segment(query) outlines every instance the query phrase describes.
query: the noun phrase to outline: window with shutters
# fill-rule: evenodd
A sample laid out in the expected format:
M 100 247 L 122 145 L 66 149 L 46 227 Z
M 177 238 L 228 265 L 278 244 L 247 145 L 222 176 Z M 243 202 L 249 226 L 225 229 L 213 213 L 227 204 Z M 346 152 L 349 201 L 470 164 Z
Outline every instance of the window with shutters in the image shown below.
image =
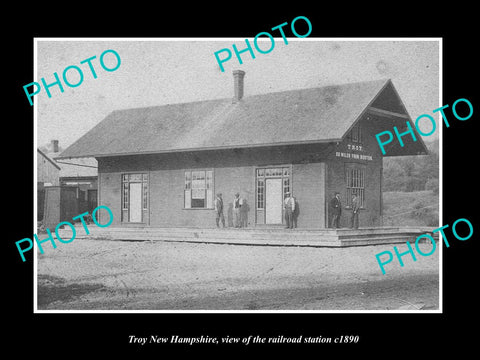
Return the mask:
M 362 143 L 363 141 L 361 128 L 359 124 L 357 123 L 351 130 L 347 135 L 347 140 L 350 142 L 358 143 Z

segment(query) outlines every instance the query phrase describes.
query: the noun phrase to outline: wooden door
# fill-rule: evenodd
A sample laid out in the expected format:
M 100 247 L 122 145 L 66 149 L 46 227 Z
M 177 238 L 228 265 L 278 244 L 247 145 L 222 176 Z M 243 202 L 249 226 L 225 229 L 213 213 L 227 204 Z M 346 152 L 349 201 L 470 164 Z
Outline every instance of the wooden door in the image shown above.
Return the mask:
M 282 211 L 283 207 L 282 200 L 282 178 L 274 178 L 272 179 L 266 179 L 265 186 L 265 224 L 282 224 Z
M 142 222 L 142 183 L 129 183 L 129 222 Z

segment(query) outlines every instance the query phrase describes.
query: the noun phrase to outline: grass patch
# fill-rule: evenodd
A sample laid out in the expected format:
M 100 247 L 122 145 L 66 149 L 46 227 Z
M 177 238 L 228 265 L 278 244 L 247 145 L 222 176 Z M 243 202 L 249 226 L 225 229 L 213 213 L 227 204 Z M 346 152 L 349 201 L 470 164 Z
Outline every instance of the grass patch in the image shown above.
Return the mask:
M 404 192 L 395 191 L 383 193 L 383 204 L 384 226 L 432 226 L 434 227 L 439 225 L 439 195 L 430 190 L 424 190 L 426 191 Z

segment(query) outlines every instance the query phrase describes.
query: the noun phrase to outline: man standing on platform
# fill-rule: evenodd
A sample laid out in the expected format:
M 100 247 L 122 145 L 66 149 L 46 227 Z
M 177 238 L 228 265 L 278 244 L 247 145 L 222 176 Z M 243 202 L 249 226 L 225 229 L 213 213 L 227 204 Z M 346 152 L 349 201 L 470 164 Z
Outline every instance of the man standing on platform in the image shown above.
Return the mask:
M 332 220 L 332 227 L 335 228 L 339 228 L 341 212 L 341 205 L 340 196 L 338 192 L 334 192 L 336 193 L 331 201 L 332 215 L 333 215 Z
M 240 194 L 237 192 L 234 199 L 233 204 L 234 224 L 235 228 L 239 228 L 243 226 L 242 225 L 241 220 L 242 222 L 241 213 L 242 199 L 240 198 Z
M 352 203 L 351 208 L 352 206 L 351 224 L 351 228 L 356 229 L 358 229 L 359 225 L 359 218 L 358 214 L 359 208 L 359 200 L 356 194 L 352 194 Z
M 286 222 L 286 228 L 294 229 L 293 228 L 294 225 L 293 220 L 293 216 L 295 209 L 295 200 L 293 196 L 288 192 L 287 191 L 286 196 L 286 197 L 284 201 L 284 205 Z
M 216 218 L 216 223 L 217 229 L 219 226 L 219 221 L 221 220 L 224 229 L 225 227 L 225 220 L 223 212 L 223 202 L 222 195 L 221 193 L 217 193 L 216 196 L 216 198 L 214 202 Z

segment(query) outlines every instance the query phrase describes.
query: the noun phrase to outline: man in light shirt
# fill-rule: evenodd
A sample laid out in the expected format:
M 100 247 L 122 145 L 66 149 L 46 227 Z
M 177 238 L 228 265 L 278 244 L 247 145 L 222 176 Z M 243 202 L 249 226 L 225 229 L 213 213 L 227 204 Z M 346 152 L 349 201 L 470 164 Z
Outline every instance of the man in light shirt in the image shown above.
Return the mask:
M 286 228 L 294 229 L 293 228 L 293 216 L 295 209 L 295 201 L 294 197 L 290 194 L 290 192 L 285 193 L 286 197 L 284 201 L 284 205 L 286 222 Z
M 242 220 L 241 207 L 243 204 L 243 200 L 244 199 L 240 198 L 240 194 L 237 192 L 234 199 L 233 204 L 234 224 L 235 228 L 239 228 L 242 227 Z
M 358 229 L 359 225 L 359 211 L 360 207 L 359 204 L 359 200 L 356 194 L 352 194 L 352 202 L 351 209 L 352 207 L 351 222 L 351 228 L 356 229 Z

